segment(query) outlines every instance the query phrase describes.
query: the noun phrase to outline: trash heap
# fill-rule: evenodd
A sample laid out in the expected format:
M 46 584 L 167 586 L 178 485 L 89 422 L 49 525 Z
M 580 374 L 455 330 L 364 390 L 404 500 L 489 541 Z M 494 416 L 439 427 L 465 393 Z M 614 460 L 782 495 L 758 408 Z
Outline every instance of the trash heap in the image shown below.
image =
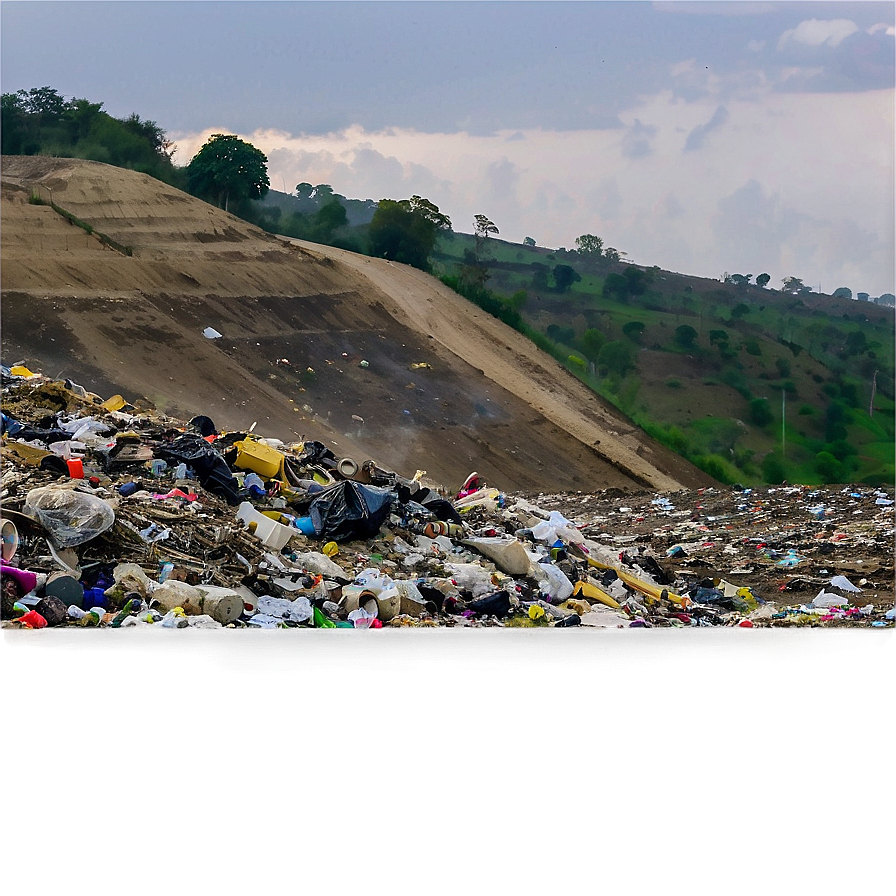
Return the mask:
M 210 418 L 199 415 L 186 423 L 128 403 L 120 394 L 105 400 L 70 380 L 54 381 L 19 366 L 2 369 L 2 625 L 37 629 L 57 626 L 191 628 L 573 627 L 622 628 L 813 625 L 892 626 L 893 494 L 867 488 L 836 493 L 836 500 L 818 490 L 705 489 L 700 492 L 634 496 L 612 491 L 586 495 L 507 495 L 474 474 L 450 494 L 419 470 L 411 478 L 336 454 L 316 440 L 289 444 L 254 434 L 254 424 L 242 432 L 219 432 Z M 855 584 L 837 568 L 832 554 L 861 538 L 883 561 Z M 848 502 L 877 510 L 838 528 L 834 512 L 853 513 Z M 792 606 L 779 599 L 784 591 L 816 591 Z M 802 528 L 776 518 L 806 516 Z

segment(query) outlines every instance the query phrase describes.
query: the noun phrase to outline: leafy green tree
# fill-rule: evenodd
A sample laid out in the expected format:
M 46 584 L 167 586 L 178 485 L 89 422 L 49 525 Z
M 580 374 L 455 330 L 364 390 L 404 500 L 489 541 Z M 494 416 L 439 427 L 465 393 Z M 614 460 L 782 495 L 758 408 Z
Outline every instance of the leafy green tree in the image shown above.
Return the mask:
M 529 247 L 536 247 L 536 242 L 532 237 L 527 236 L 523 240 L 522 244 Z
M 751 278 L 752 278 L 752 274 L 743 275 L 741 274 L 731 274 L 726 280 L 726 282 L 730 282 L 739 287 L 744 287 L 748 285 Z
M 778 485 L 784 482 L 787 476 L 784 462 L 779 452 L 774 451 L 769 453 L 763 458 L 762 465 L 762 473 L 764 481 L 771 485 Z
M 532 277 L 533 288 L 546 291 L 549 287 L 548 282 L 549 268 L 546 264 L 538 262 L 533 262 L 530 266 L 533 272 Z
M 602 238 L 589 234 L 583 234 L 575 239 L 576 250 L 583 256 L 600 258 L 602 254 L 603 241 Z
M 561 293 L 569 291 L 574 283 L 581 281 L 581 275 L 575 269 L 568 265 L 562 264 L 558 264 L 554 266 L 552 273 L 556 289 Z
M 822 451 L 815 454 L 814 465 L 815 470 L 826 484 L 843 482 L 844 477 L 844 471 L 842 463 L 828 451 Z
M 676 328 L 674 339 L 676 343 L 685 348 L 690 348 L 695 344 L 698 337 L 697 331 L 690 325 L 684 324 Z
M 231 200 L 260 199 L 266 195 L 270 186 L 267 171 L 267 157 L 257 148 L 233 135 L 214 134 L 192 159 L 187 167 L 189 189 L 195 195 L 209 199 L 214 199 L 217 205 L 227 210 Z
M 750 312 L 750 307 L 742 302 L 733 307 L 730 313 L 732 320 L 738 320 L 742 318 Z
M 768 400 L 764 398 L 756 398 L 749 402 L 749 413 L 751 421 L 758 426 L 765 426 L 773 422 L 773 415 L 769 406 Z
M 756 276 L 756 285 L 764 289 L 769 282 L 771 278 L 768 273 L 763 273 Z
M 634 320 L 623 325 L 622 331 L 625 336 L 634 342 L 638 343 L 645 330 L 645 325 L 642 321 Z
M 298 184 L 297 184 L 295 189 L 296 195 L 299 199 L 310 199 L 315 188 L 309 182 L 303 182 Z
M 844 287 L 836 288 L 832 294 L 832 298 L 837 298 L 852 299 L 852 292 L 850 288 Z
M 484 215 L 478 214 L 474 216 L 475 234 L 478 238 L 486 239 L 492 234 L 499 235 L 499 230 L 495 224 Z
M 588 359 L 595 362 L 598 360 L 600 352 L 606 341 L 605 336 L 598 330 L 594 328 L 588 328 L 583 334 L 581 340 L 582 347 Z
M 575 329 L 570 326 L 562 326 L 555 323 L 549 325 L 546 330 L 547 336 L 557 342 L 561 342 L 568 345 L 573 343 L 575 339 Z
M 719 345 L 723 344 L 727 345 L 729 337 L 727 332 L 722 329 L 713 329 L 709 331 L 709 338 L 710 344 L 714 345 L 719 344 Z
M 409 199 L 396 201 L 385 199 L 381 200 L 370 224 L 369 235 L 371 254 L 414 266 L 422 270 L 429 270 L 429 256 L 433 250 L 440 231 L 450 230 L 451 222 L 434 204 L 415 194 Z
M 627 301 L 629 294 L 629 282 L 627 278 L 622 275 L 615 273 L 610 273 L 605 277 L 602 289 L 602 295 L 606 298 L 610 299 L 615 298 L 623 302 Z
M 612 247 L 608 247 L 603 253 L 604 258 L 612 262 L 619 262 L 621 259 L 621 253 L 616 248 Z
M 624 272 L 624 276 L 628 284 L 628 291 L 631 296 L 639 296 L 644 294 L 653 279 L 653 272 L 649 272 L 633 266 L 629 266 Z
M 606 343 L 600 351 L 597 363 L 599 372 L 603 376 L 610 375 L 615 378 L 620 379 L 635 367 L 635 356 L 631 344 L 623 341 L 612 341 Z
M 334 233 L 347 225 L 347 213 L 345 208 L 337 199 L 332 199 L 321 207 L 314 217 L 313 232 L 312 239 L 326 244 L 332 240 Z

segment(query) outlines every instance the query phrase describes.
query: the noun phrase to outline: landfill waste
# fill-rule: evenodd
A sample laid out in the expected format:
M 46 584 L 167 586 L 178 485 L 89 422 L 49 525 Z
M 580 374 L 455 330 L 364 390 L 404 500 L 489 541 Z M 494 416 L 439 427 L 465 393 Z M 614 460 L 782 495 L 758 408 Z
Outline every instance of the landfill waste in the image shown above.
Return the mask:
M 893 627 L 894 490 L 865 486 L 830 488 L 787 486 L 763 489 L 723 487 L 660 494 L 609 489 L 573 494 L 509 494 L 474 472 L 455 490 L 430 481 L 420 469 L 411 478 L 338 454 L 318 441 L 288 443 L 253 432 L 220 432 L 209 416 L 195 416 L 188 423 L 131 405 L 120 394 L 106 400 L 69 380 L 53 380 L 18 365 L 3 370 L 1 621 L 4 628 L 301 629 L 377 629 L 397 627 L 632 629 L 676 628 Z

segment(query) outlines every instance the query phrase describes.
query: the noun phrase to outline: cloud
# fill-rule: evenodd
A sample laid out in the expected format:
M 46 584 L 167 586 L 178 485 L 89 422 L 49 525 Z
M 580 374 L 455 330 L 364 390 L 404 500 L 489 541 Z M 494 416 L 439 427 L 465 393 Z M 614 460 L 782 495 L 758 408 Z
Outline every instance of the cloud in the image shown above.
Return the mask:
M 859 30 L 858 26 L 852 21 L 846 19 L 820 20 L 812 18 L 801 22 L 793 29 L 789 29 L 781 34 L 777 46 L 778 50 L 784 50 L 791 42 L 813 47 L 825 45 L 831 47 L 836 47 L 846 38 Z
M 642 124 L 640 120 L 636 118 L 634 124 L 626 132 L 622 140 L 621 149 L 623 156 L 627 158 L 641 158 L 652 154 L 651 140 L 658 131 L 655 127 Z
M 709 122 L 704 125 L 699 125 L 691 130 L 686 140 L 684 148 L 684 152 L 692 152 L 701 149 L 707 134 L 721 127 L 728 121 L 729 115 L 727 109 L 723 106 L 718 106 Z
M 760 52 L 766 45 L 766 40 L 750 40 L 747 44 L 747 49 L 752 52 Z

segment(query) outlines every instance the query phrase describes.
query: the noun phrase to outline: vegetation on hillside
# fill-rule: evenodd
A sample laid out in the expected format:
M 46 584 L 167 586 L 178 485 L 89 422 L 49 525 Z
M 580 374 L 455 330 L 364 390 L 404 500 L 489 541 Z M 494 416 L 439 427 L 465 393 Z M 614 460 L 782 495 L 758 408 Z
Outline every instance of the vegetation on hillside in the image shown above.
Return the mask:
M 626 263 L 625 254 L 591 233 L 577 237 L 574 250 L 540 248 L 530 236 L 518 245 L 498 239 L 499 228 L 484 215 L 475 215 L 473 234 L 457 234 L 435 204 L 417 195 L 405 200 L 348 200 L 326 184 L 299 183 L 293 196 L 269 190 L 265 155 L 233 135 L 214 135 L 184 169 L 172 164 L 173 146 L 156 122 L 112 117 L 97 103 L 63 97 L 46 87 L 2 95 L 2 153 L 41 154 L 97 160 L 142 172 L 217 203 L 266 230 L 404 262 L 432 272 L 471 301 L 524 334 L 651 435 L 721 481 L 752 484 L 794 481 L 810 484 L 849 482 L 891 484 L 894 478 L 894 345 L 891 293 L 875 298 L 840 287 L 830 297 L 815 295 L 799 277 L 785 277 L 779 290 L 771 289 L 769 274 L 726 274 L 720 283 Z
M 650 434 L 721 481 L 746 485 L 795 481 L 811 484 L 859 481 L 876 485 L 894 481 L 894 363 L 892 310 L 868 303 L 801 292 L 777 291 L 750 284 L 746 277 L 714 281 L 628 264 L 604 253 L 555 250 L 491 240 L 488 258 L 479 257 L 474 278 L 469 260 L 477 254 L 477 237 L 456 233 L 451 240 L 440 240 L 434 255 L 434 268 L 448 285 L 526 335 Z M 570 285 L 567 267 L 577 275 Z

